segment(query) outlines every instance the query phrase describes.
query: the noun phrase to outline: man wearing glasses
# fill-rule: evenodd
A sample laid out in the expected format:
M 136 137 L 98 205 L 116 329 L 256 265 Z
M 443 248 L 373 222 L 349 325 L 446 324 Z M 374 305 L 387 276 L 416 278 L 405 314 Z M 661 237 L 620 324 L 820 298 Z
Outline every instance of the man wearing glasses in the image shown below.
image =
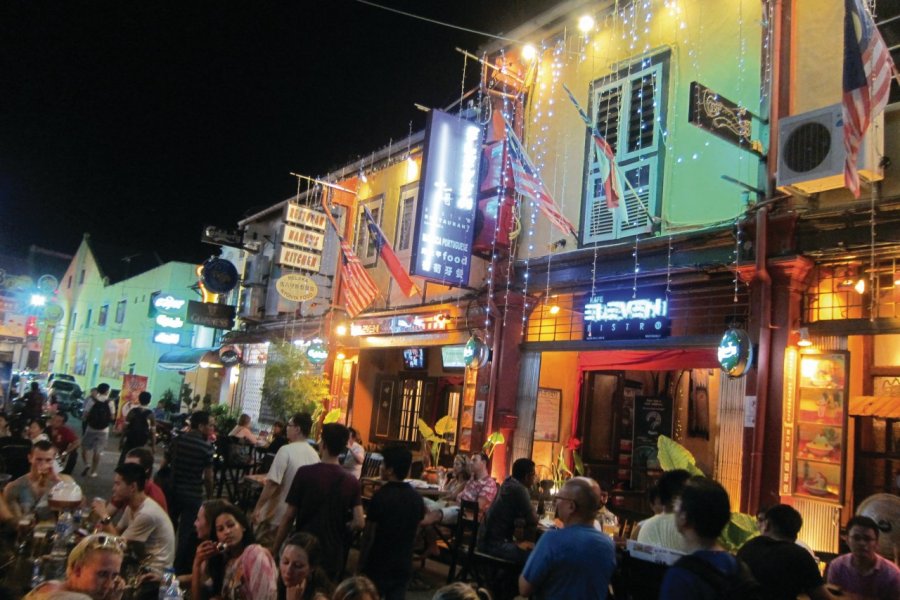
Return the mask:
M 546 600 L 575 598 L 603 600 L 607 598 L 610 579 L 615 568 L 615 548 L 611 538 L 594 527 L 594 521 L 600 506 L 600 491 L 597 482 L 585 477 L 575 477 L 567 482 L 555 499 L 557 516 L 564 524 L 564 528 L 543 534 L 529 557 L 519 578 L 519 594 L 528 597 L 534 594 Z
M 125 582 L 119 574 L 121 568 L 125 546 L 124 540 L 105 534 L 95 534 L 87 537 L 77 544 L 68 557 L 65 581 L 47 581 L 30 592 L 24 599 L 29 600 L 51 600 L 55 599 L 78 600 L 121 600 L 125 587 Z
M 878 541 L 880 532 L 875 521 L 866 516 L 855 516 L 847 522 L 847 541 L 851 552 L 833 560 L 829 566 L 827 574 L 827 580 L 829 584 L 838 586 L 855 599 L 895 600 L 900 597 L 900 570 L 896 565 L 877 554 Z

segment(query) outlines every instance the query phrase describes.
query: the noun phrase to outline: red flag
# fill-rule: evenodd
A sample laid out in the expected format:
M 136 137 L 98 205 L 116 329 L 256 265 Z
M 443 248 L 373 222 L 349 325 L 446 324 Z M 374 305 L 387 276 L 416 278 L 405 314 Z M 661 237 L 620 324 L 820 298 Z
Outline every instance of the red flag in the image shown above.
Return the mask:
M 343 292 L 348 315 L 353 318 L 363 311 L 375 300 L 379 292 L 376 284 L 350 246 L 344 239 L 340 237 L 340 243 L 342 254 L 342 268 L 341 266 Z
M 410 297 L 419 292 L 414 282 L 413 282 L 381 230 L 367 206 L 363 205 L 364 213 L 370 236 L 378 252 L 394 279 L 400 287 L 404 295 Z
M 845 185 L 857 199 L 860 194 L 859 179 L 857 168 L 858 152 L 864 136 L 872 120 L 884 110 L 889 96 L 891 79 L 896 70 L 888 50 L 867 9 L 860 0 L 845 0 L 843 83 L 843 129 L 846 154 L 844 170 Z

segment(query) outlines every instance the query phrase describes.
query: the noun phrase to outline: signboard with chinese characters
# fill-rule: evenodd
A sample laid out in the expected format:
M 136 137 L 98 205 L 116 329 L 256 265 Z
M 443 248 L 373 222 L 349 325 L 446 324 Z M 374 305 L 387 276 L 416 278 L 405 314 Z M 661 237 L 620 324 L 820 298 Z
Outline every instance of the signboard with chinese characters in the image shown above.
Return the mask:
M 281 246 L 278 259 L 278 264 L 308 271 L 319 272 L 321 265 L 321 255 L 291 248 L 285 246 Z
M 187 322 L 193 325 L 229 330 L 233 328 L 235 315 L 235 307 L 227 304 L 205 303 L 193 301 L 189 301 L 187 315 Z
M 411 274 L 447 285 L 467 285 L 472 255 L 472 242 L 474 234 L 479 161 L 482 134 L 480 125 L 447 113 L 432 109 L 429 113 L 424 146 L 423 163 L 416 219 Z
M 668 316 L 668 301 L 664 288 L 638 289 L 636 298 L 633 290 L 626 290 L 604 293 L 589 299 L 584 308 L 584 340 L 658 339 L 670 336 L 671 330 L 671 322 Z

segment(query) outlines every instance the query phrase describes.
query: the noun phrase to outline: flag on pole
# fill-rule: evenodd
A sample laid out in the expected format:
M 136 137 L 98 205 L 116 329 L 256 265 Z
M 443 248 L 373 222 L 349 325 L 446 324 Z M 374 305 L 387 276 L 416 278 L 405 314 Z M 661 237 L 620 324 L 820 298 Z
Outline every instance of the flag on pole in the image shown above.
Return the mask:
M 843 83 L 843 96 L 842 103 L 844 144 L 846 152 L 844 170 L 845 185 L 857 199 L 860 194 L 859 178 L 857 170 L 858 153 L 864 136 L 871 122 L 884 110 L 889 96 L 891 79 L 896 70 L 888 50 L 871 16 L 861 0 L 845 0 Z
M 363 205 L 364 213 L 368 230 L 372 240 L 374 243 L 379 255 L 382 259 L 390 272 L 393 279 L 397 282 L 405 296 L 410 297 L 419 291 L 393 250 L 373 216 L 368 206 Z
M 551 223 L 565 233 L 578 237 L 575 227 L 559 210 L 549 192 L 544 185 L 537 171 L 531 162 L 509 123 L 505 122 L 506 131 L 507 153 L 511 161 L 515 191 L 537 204 L 540 211 L 549 219 Z
M 607 210 L 619 216 L 620 222 L 628 223 L 628 215 L 624 200 L 624 193 L 622 185 L 626 180 L 615 160 L 615 154 L 611 147 L 576 100 L 573 94 L 567 87 L 562 85 L 591 134 L 594 145 L 599 171 L 599 175 L 603 183 Z

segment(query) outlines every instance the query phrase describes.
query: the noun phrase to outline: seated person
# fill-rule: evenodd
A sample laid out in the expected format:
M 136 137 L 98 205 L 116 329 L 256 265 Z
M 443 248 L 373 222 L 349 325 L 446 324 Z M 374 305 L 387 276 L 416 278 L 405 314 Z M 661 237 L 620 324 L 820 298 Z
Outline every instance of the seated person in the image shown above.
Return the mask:
M 250 444 L 256 446 L 259 442 L 259 438 L 254 434 L 250 428 L 251 418 L 248 414 L 242 414 L 239 419 L 237 425 L 229 432 L 228 437 L 237 438 Z
M 659 489 L 660 501 L 666 506 L 663 513 L 650 518 L 641 527 L 637 538 L 638 542 L 652 545 L 684 553 L 690 552 L 687 543 L 677 527 L 674 509 L 674 504 L 681 494 L 684 486 L 691 475 L 685 470 L 677 469 L 663 473 L 657 484 Z
M 812 600 L 830 600 L 831 596 L 825 588 L 824 582 L 815 560 L 805 549 L 795 543 L 798 534 L 802 526 L 802 516 L 791 506 L 780 504 L 768 509 L 760 521 L 761 535 L 749 541 L 741 547 L 737 554 L 738 558 L 745 562 L 754 576 L 773 600 L 793 600 L 800 594 L 806 594 Z
M 136 542 L 142 544 L 150 565 L 160 571 L 172 567 L 175 554 L 175 535 L 171 519 L 156 501 L 148 497 L 145 491 L 146 473 L 143 467 L 137 464 L 124 464 L 115 469 L 112 500 L 126 503 L 124 515 L 118 526 L 113 525 L 105 502 L 100 499 L 95 499 L 92 508 L 100 519 L 100 524 L 107 533 L 119 534 L 128 542 Z
M 456 523 L 459 510 L 458 502 L 469 501 L 477 502 L 479 506 L 479 517 L 482 518 L 498 493 L 498 486 L 488 471 L 488 456 L 483 452 L 472 454 L 469 461 L 470 479 L 465 486 L 450 502 L 454 502 L 458 505 L 442 504 L 438 502 L 426 502 L 426 506 L 429 510 L 422 522 L 423 526 L 438 524 L 451 525 Z
M 136 464 L 141 466 L 145 470 L 146 480 L 144 490 L 146 495 L 156 501 L 165 512 L 168 512 L 168 506 L 166 497 L 164 491 L 152 480 L 152 471 L 154 464 L 154 459 L 153 455 L 149 449 L 145 447 L 131 449 L 127 452 L 125 460 L 123 464 Z M 124 509 L 126 504 L 124 500 L 113 500 L 109 503 L 117 509 Z
M 277 453 L 280 448 L 288 443 L 284 423 L 280 421 L 273 422 L 272 429 L 271 438 L 265 450 L 266 454 L 270 454 L 273 456 Z
M 459 452 L 454 458 L 452 471 L 448 475 L 445 487 L 446 492 L 448 497 L 456 497 L 465 487 L 470 478 L 470 474 L 468 470 L 467 457 L 463 454 Z
M 484 520 L 478 531 L 478 550 L 511 561 L 524 563 L 533 547 L 532 543 L 513 539 L 517 521 L 521 521 L 525 527 L 533 529 L 537 524 L 538 518 L 530 499 L 530 490 L 534 484 L 536 474 L 534 462 L 526 458 L 520 458 L 514 462 L 511 476 L 506 479 L 500 487 L 498 496 L 486 513 Z
M 880 532 L 875 520 L 864 516 L 856 516 L 847 521 L 847 543 L 851 552 L 838 557 L 830 563 L 827 573 L 827 582 L 838 587 L 855 600 L 895 600 L 900 597 L 900 568 L 890 561 L 877 554 L 878 541 Z
M 647 490 L 648 503 L 653 514 L 653 516 L 658 515 L 663 513 L 665 509 L 665 505 L 661 501 L 659 495 L 659 489 L 657 485 L 653 483 Z M 651 517 L 649 517 L 640 521 L 635 525 L 630 535 L 631 539 L 637 540 L 640 529 Z
M 94 534 L 86 537 L 74 547 L 67 559 L 66 577 L 64 581 L 52 580 L 41 584 L 25 596 L 26 600 L 80 599 L 103 600 L 118 600 L 122 598 L 125 587 L 125 580 L 119 575 L 125 549 L 125 542 L 119 538 L 105 534 Z
M 49 440 L 35 442 L 28 454 L 29 472 L 8 484 L 3 492 L 10 509 L 17 519 L 34 511 L 40 520 L 50 515 L 48 502 L 50 489 L 62 479 L 54 470 L 57 454 L 56 449 Z
M 618 528 L 618 519 L 614 513 L 608 509 L 607 505 L 609 500 L 609 491 L 601 487 L 600 490 L 600 507 L 597 513 L 596 522 L 600 524 L 601 530 L 606 527 Z

